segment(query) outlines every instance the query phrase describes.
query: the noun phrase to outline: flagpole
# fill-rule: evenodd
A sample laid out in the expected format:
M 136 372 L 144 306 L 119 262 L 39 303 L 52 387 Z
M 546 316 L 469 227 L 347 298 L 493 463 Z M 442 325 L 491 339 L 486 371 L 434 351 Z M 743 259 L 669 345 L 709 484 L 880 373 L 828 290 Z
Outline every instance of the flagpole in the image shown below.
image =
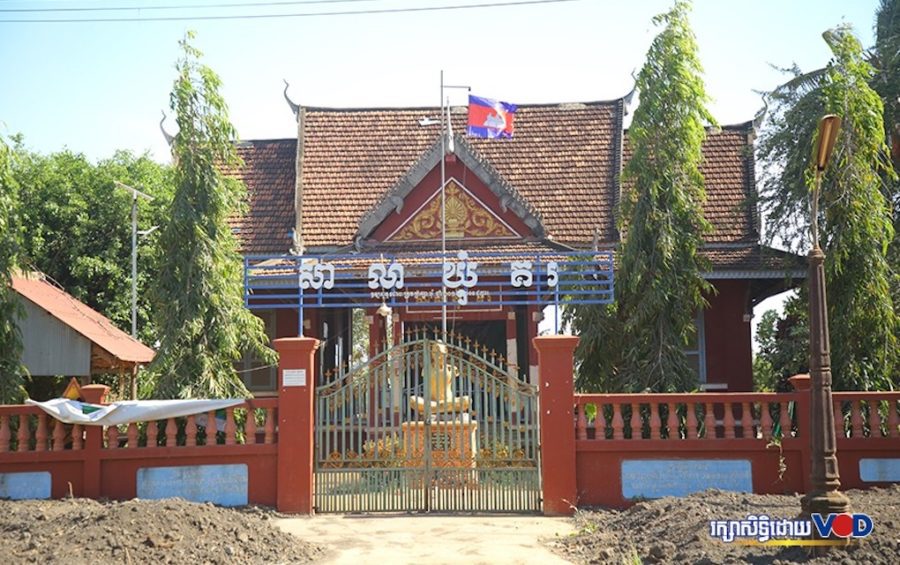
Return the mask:
M 445 162 L 447 147 L 447 139 L 450 126 L 449 99 L 445 102 L 444 93 L 446 89 L 464 89 L 471 91 L 470 85 L 444 85 L 444 71 L 440 70 L 440 89 L 441 99 L 440 103 L 441 119 L 441 152 L 440 159 L 441 181 L 441 243 L 442 265 L 446 260 L 446 202 L 445 195 L 446 175 Z M 447 332 L 447 297 L 446 288 L 442 279 L 441 300 L 442 339 L 446 342 Z
M 443 273 L 443 265 L 446 261 L 446 218 L 445 195 L 446 173 L 445 169 L 446 135 L 444 104 L 444 74 L 442 69 L 440 73 L 441 141 L 440 165 L 441 171 L 441 240 L 442 264 L 442 275 Z M 446 286 L 442 280 L 442 291 L 441 295 L 442 301 L 441 313 L 442 333 L 442 339 L 446 344 L 447 338 L 447 303 Z

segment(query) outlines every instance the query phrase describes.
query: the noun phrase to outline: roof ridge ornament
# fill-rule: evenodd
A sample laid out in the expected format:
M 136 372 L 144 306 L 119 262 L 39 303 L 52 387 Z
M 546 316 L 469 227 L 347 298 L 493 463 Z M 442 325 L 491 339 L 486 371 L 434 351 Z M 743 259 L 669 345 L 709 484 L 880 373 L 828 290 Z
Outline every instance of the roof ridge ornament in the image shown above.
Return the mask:
M 289 82 L 285 79 L 283 79 L 285 86 L 283 92 L 283 96 L 290 107 L 295 117 L 297 117 L 300 109 L 300 105 L 292 101 L 288 95 L 288 90 L 290 86 Z
M 161 110 L 162 118 L 159 123 L 160 130 L 166 141 L 170 149 L 174 141 L 174 137 L 166 131 L 164 127 L 164 123 L 167 118 L 167 116 L 164 110 Z
M 763 122 L 767 114 L 769 107 L 767 94 L 764 92 L 757 92 L 759 93 L 763 103 L 763 107 L 755 114 L 753 119 L 751 123 L 754 129 L 758 131 L 762 125 Z
M 630 74 L 633 81 L 633 85 L 630 91 L 623 96 L 622 99 L 624 107 L 624 113 L 627 115 L 629 112 L 630 106 L 632 102 L 637 89 L 637 78 L 635 74 L 635 69 L 632 69 Z

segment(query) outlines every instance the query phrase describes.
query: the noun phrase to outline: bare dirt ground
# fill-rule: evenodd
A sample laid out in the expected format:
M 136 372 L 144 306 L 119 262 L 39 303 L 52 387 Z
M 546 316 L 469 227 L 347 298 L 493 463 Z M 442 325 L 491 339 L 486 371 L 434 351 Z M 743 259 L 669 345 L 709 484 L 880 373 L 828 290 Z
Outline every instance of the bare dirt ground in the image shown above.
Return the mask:
M 322 547 L 283 532 L 274 525 L 273 520 L 283 517 L 269 510 L 251 507 L 232 509 L 174 499 L 151 501 L 101 502 L 85 499 L 0 501 L 0 558 L 5 564 L 57 562 L 75 565 L 85 563 L 189 563 L 193 564 L 216 563 L 307 563 L 319 559 L 324 552 Z
M 684 563 L 707 564 L 733 563 L 775 564 L 796 562 L 855 564 L 900 564 L 900 484 L 889 488 L 847 492 L 853 511 L 867 513 L 875 523 L 873 533 L 849 548 L 833 549 L 825 556 L 814 559 L 808 556 L 806 547 L 752 547 L 723 542 L 709 535 L 709 520 L 744 520 L 749 515 L 765 515 L 771 518 L 795 518 L 800 511 L 799 496 L 756 495 L 711 490 L 684 498 L 666 498 L 641 502 L 624 511 L 608 510 L 580 511 L 575 518 L 576 534 L 548 541 L 548 545 L 562 557 L 576 563 Z
M 550 518 L 541 516 L 511 515 L 379 514 L 361 515 L 322 514 L 311 518 L 293 518 L 276 521 L 279 527 L 304 539 L 313 540 L 330 547 L 319 563 L 341 565 L 434 565 L 453 564 L 476 565 L 567 565 L 568 561 L 554 554 L 542 543 L 543 539 L 566 537 L 575 531 L 569 518 Z

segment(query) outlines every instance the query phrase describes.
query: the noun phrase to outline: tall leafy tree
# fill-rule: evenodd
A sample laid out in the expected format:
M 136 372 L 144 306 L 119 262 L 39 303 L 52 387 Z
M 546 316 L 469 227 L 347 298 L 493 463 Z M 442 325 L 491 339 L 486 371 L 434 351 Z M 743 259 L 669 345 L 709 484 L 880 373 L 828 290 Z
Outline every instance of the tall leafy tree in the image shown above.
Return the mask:
M 887 135 L 887 142 L 890 147 L 895 171 L 900 171 L 900 0 L 882 0 L 876 16 L 876 41 L 872 57 L 876 72 L 871 85 L 880 95 L 885 107 L 884 118 Z M 896 311 L 900 314 L 900 234 L 900 179 L 885 175 L 887 195 L 893 206 L 895 237 L 889 249 L 888 259 L 893 272 L 892 281 L 892 297 Z
M 696 375 L 689 366 L 684 351 L 695 332 L 694 319 L 698 310 L 705 307 L 704 293 L 712 289 L 700 274 L 707 268 L 698 252 L 704 236 L 711 228 L 701 212 L 705 197 L 704 180 L 699 168 L 702 157 L 701 146 L 706 134 L 705 125 L 716 123 L 705 107 L 708 100 L 703 81 L 696 40 L 688 22 L 689 2 L 677 1 L 671 11 L 654 18 L 654 24 L 666 26 L 653 42 L 636 81 L 641 99 L 628 134 L 633 154 L 623 173 L 624 194 L 621 213 L 624 241 L 621 247 L 618 286 L 619 315 L 624 323 L 624 377 L 630 388 L 666 391 L 696 388 Z
M 165 254 L 160 275 L 154 289 L 162 345 L 154 363 L 156 395 L 166 397 L 222 397 L 245 396 L 249 394 L 233 365 L 246 352 L 253 352 L 262 359 L 274 360 L 274 352 L 268 348 L 263 323 L 243 306 L 242 265 L 235 240 L 227 219 L 238 212 L 247 192 L 241 182 L 224 177 L 220 168 L 239 166 L 239 160 L 234 147 L 236 133 L 228 118 L 226 103 L 219 92 L 220 79 L 210 68 L 200 63 L 201 53 L 189 43 L 193 36 L 189 34 L 181 43 L 183 55 L 177 64 L 177 75 L 170 98 L 170 107 L 175 113 L 179 130 L 172 143 L 176 189 L 167 221 L 160 237 L 160 245 Z
M 884 107 L 881 97 L 868 85 L 874 74 L 874 68 L 864 59 L 862 46 L 847 27 L 827 31 L 824 36 L 834 55 L 827 68 L 823 89 L 825 111 L 842 116 L 843 125 L 836 143 L 831 169 L 822 192 L 824 213 L 823 224 L 827 256 L 826 271 L 833 346 L 832 369 L 837 387 L 853 389 L 892 388 L 897 357 L 898 320 L 893 308 L 889 285 L 890 271 L 886 256 L 888 247 L 894 236 L 891 209 L 884 191 L 884 177 L 894 178 L 885 142 Z
M 10 167 L 11 151 L 4 139 L 0 136 L 0 403 L 14 403 L 20 401 L 23 395 L 24 369 L 21 363 L 22 344 L 21 335 L 18 323 L 23 314 L 22 307 L 15 292 L 11 288 L 11 276 L 16 268 L 20 250 L 20 224 L 17 214 L 17 193 Z
M 809 223 L 809 191 L 806 182 L 818 119 L 825 113 L 825 104 L 822 86 L 826 69 L 819 69 L 806 73 L 795 66 L 782 70 L 791 75 L 791 79 L 765 95 L 769 109 L 757 146 L 759 167 L 759 203 L 766 222 L 766 237 L 772 242 L 784 245 L 795 251 L 802 251 L 808 245 Z
M 895 168 L 900 168 L 900 0 L 882 0 L 876 16 L 876 42 L 873 51 L 873 64 L 876 70 L 872 86 L 880 94 L 885 106 L 885 123 L 894 161 Z
M 766 218 L 768 236 L 801 251 L 808 245 L 810 158 L 817 120 L 828 111 L 841 115 L 845 124 L 830 168 L 823 182 L 823 197 L 818 220 L 824 237 L 835 387 L 844 389 L 893 387 L 896 364 L 897 302 L 900 297 L 900 282 L 896 273 L 900 263 L 900 251 L 890 220 L 897 222 L 898 182 L 887 157 L 890 122 L 896 120 L 897 90 L 890 91 L 900 72 L 897 66 L 897 35 L 900 0 L 883 0 L 877 18 L 877 46 L 867 54 L 847 27 L 826 32 L 825 37 L 834 54 L 828 67 L 805 73 L 792 69 L 793 78 L 768 95 L 771 111 L 759 142 L 762 205 Z M 806 340 L 805 319 L 783 318 L 780 323 L 799 325 L 787 338 Z M 791 349 L 806 349 L 805 342 Z M 893 302 L 895 313 L 887 312 Z M 787 364 L 777 370 L 790 370 Z
M 171 198 L 171 168 L 154 162 L 146 155 L 137 157 L 123 150 L 95 163 L 84 156 L 67 150 L 45 155 L 28 150 L 21 136 L 15 138 L 13 175 L 19 185 L 29 187 L 20 194 L 22 224 L 28 228 L 23 231 L 23 267 L 44 272 L 72 295 L 105 315 L 127 333 L 131 328 L 131 193 L 115 188 L 116 181 L 137 187 L 154 197 L 153 202 L 139 199 L 139 229 L 146 230 L 161 223 Z M 139 338 L 152 345 L 156 338 L 147 292 L 148 282 L 157 276 L 159 257 L 156 244 L 157 231 L 139 239 L 138 256 L 138 316 Z

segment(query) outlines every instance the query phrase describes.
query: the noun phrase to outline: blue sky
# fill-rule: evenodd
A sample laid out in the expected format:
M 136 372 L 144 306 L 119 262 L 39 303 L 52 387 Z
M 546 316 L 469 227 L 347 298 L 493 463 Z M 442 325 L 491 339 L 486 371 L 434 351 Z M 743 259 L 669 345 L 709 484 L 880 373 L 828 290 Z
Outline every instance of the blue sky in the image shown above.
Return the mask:
M 340 107 L 438 105 L 440 69 L 444 69 L 447 82 L 471 85 L 475 93 L 516 103 L 601 100 L 619 97 L 631 88 L 630 72 L 640 67 L 655 31 L 650 18 L 671 6 L 669 0 L 583 0 L 557 4 L 421 13 L 219 21 L 52 24 L 0 23 L 0 133 L 24 133 L 28 146 L 46 153 L 67 147 L 95 159 L 109 156 L 117 148 L 148 152 L 161 161 L 169 157 L 157 124 L 167 106 L 179 41 L 187 28 L 198 31 L 196 45 L 206 53 L 205 62 L 221 75 L 233 122 L 244 139 L 288 137 L 294 134 L 292 116 L 282 97 L 283 79 L 291 81 L 291 96 L 301 104 Z M 826 64 L 829 54 L 820 32 L 843 22 L 852 24 L 866 47 L 872 43 L 872 25 L 878 1 L 696 0 L 692 17 L 714 114 L 723 124 L 750 120 L 761 104 L 754 91 L 774 87 L 783 77 L 768 65 L 815 67 Z M 23 13 L 3 11 L 24 8 L 172 5 L 176 0 L 48 1 L 0 0 L 0 20 L 46 17 L 141 17 L 191 14 L 286 13 L 431 6 L 475 3 L 479 0 L 370 0 L 341 3 L 205 10 L 134 10 L 114 12 Z M 452 104 L 464 104 L 464 92 L 450 94 Z M 191 0 L 191 4 L 220 3 L 225 0 Z
M 29 147 L 46 153 L 68 147 L 93 159 L 108 157 L 118 148 L 150 153 L 156 160 L 169 161 L 169 153 L 157 126 L 168 101 L 180 39 L 189 28 L 197 31 L 196 45 L 205 52 L 205 62 L 220 74 L 233 121 L 243 139 L 292 137 L 296 134 L 293 117 L 282 97 L 283 78 L 291 82 L 291 98 L 304 105 L 350 107 L 439 105 L 439 71 L 444 70 L 447 83 L 472 85 L 473 93 L 517 103 L 586 101 L 618 98 L 632 88 L 631 72 L 640 67 L 656 30 L 650 19 L 671 7 L 672 0 L 578 0 L 554 4 L 399 14 L 305 17 L 220 21 L 53 24 L 0 23 L 0 134 L 23 133 Z M 873 21 L 879 0 L 695 0 L 691 21 L 696 33 L 713 115 L 723 124 L 749 121 L 762 105 L 755 91 L 771 89 L 785 78 L 770 65 L 788 67 L 794 63 L 807 70 L 825 65 L 830 55 L 820 33 L 835 25 L 851 23 L 865 47 L 873 43 Z M 124 6 L 134 7 L 236 3 L 253 4 L 264 0 L 29 0 L 0 0 L 0 19 L 179 16 L 190 14 L 273 14 L 454 5 L 510 0 L 344 0 L 330 3 L 202 10 L 135 10 L 104 12 L 22 13 L 4 10 Z M 755 311 L 782 307 L 783 294 L 762 302 Z M 465 104 L 465 92 L 451 91 L 451 104 Z

